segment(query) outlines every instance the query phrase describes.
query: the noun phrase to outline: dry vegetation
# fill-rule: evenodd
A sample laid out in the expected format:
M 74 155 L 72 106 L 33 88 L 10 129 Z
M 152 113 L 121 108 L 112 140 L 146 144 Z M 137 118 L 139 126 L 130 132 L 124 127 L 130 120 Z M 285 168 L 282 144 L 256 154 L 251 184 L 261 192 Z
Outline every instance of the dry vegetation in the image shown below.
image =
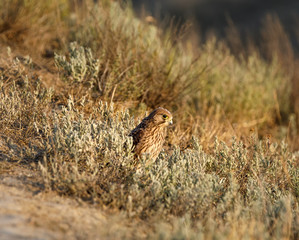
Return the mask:
M 299 187 L 298 118 L 298 75 L 296 71 L 296 58 L 272 40 L 272 54 L 265 60 L 256 48 L 246 55 L 234 56 L 225 43 L 212 39 L 194 51 L 188 44 L 180 42 L 170 31 L 163 33 L 161 29 L 137 19 L 130 8 L 113 1 L 101 1 L 100 5 L 89 1 L 81 6 L 66 0 L 44 1 L 5 0 L 0 2 L 0 39 L 1 43 L 0 78 L 0 175 L 23 169 L 32 173 L 32 184 L 47 197 L 49 192 L 79 202 L 83 201 L 86 207 L 109 213 L 106 223 L 101 222 L 107 229 L 103 231 L 95 230 L 95 221 L 81 234 L 71 228 L 72 234 L 64 237 L 84 239 L 106 238 L 191 239 L 298 239 L 299 214 L 298 207 Z M 132 163 L 133 158 L 130 148 L 132 141 L 127 134 L 134 128 L 137 118 L 144 116 L 144 112 L 159 106 L 167 107 L 174 115 L 175 126 L 170 130 L 165 149 L 154 164 L 146 165 L 141 161 L 137 169 Z M 279 23 L 268 19 L 269 37 L 274 26 L 279 28 L 277 39 L 283 39 L 291 50 L 287 37 Z

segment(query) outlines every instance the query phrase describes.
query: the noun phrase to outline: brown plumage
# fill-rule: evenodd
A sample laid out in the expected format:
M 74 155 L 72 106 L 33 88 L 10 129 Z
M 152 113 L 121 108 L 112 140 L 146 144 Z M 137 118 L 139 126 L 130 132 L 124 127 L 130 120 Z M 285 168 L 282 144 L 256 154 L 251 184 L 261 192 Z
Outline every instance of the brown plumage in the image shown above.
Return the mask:
M 139 157 L 144 154 L 149 154 L 151 159 L 154 160 L 156 159 L 162 149 L 165 139 L 167 132 L 167 126 L 172 123 L 172 114 L 167 110 L 163 108 L 159 107 L 153 111 L 146 117 L 142 120 L 140 124 L 134 129 L 133 129 L 129 135 L 133 137 L 134 151 L 137 157 Z

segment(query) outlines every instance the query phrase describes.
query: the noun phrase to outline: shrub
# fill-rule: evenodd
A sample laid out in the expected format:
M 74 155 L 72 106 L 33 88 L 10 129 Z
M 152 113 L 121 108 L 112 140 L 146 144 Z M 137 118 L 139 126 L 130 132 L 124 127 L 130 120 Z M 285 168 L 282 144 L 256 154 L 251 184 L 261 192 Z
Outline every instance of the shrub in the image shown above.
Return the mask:
M 127 112 L 114 113 L 113 108 L 101 103 L 89 118 L 81 114 L 70 99 L 68 107 L 63 109 L 61 113 L 55 114 L 53 127 L 48 125 L 43 131 L 46 137 L 44 143 L 44 161 L 40 166 L 46 185 L 59 193 L 82 198 L 99 204 L 126 211 L 129 217 L 137 217 L 143 219 L 159 216 L 173 216 L 184 217 L 189 216 L 194 222 L 203 225 L 205 230 L 197 230 L 209 235 L 217 228 L 222 228 L 226 225 L 230 226 L 228 232 L 233 230 L 239 220 L 243 225 L 248 221 L 254 226 L 262 224 L 258 235 L 267 238 L 275 236 L 277 238 L 284 236 L 294 237 L 296 226 L 296 214 L 298 210 L 296 200 L 298 196 L 298 167 L 294 168 L 298 159 L 298 153 L 290 153 L 286 145 L 267 142 L 253 139 L 251 145 L 246 147 L 240 142 L 235 141 L 230 148 L 225 143 L 216 141 L 214 153 L 206 154 L 196 138 L 193 139 L 193 149 L 182 151 L 175 147 L 171 152 L 162 152 L 156 162 L 149 165 L 145 164 L 144 159 L 140 161 L 138 167 L 133 166 L 133 159 L 131 151 L 132 141 L 128 136 L 129 131 L 133 128 L 133 121 Z M 244 230 L 243 234 L 256 234 Z M 209 226 L 210 221 L 215 221 L 213 226 Z M 285 230 L 286 224 L 290 230 Z
M 64 70 L 64 75 L 71 78 L 70 83 L 72 84 L 84 82 L 88 82 L 92 87 L 96 83 L 95 78 L 97 77 L 99 70 L 99 61 L 93 58 L 91 51 L 89 48 L 84 49 L 83 47 L 79 47 L 76 42 L 70 44 L 69 50 L 70 58 L 68 62 L 65 56 L 55 54 L 55 63 L 58 68 Z
M 7 138 L 11 140 L 11 147 L 15 144 L 23 146 L 25 151 L 30 149 L 30 145 L 37 141 L 39 137 L 39 129 L 44 125 L 47 120 L 47 113 L 49 110 L 53 92 L 51 89 L 46 89 L 41 82 L 40 78 L 31 71 L 32 66 L 32 62 L 30 58 L 20 60 L 19 58 L 12 59 L 9 54 L 4 60 L 6 61 L 0 60 L 1 67 L 0 74 L 0 123 L 1 133 Z M 15 159 L 16 155 L 11 157 Z M 18 159 L 22 159 L 20 155 Z

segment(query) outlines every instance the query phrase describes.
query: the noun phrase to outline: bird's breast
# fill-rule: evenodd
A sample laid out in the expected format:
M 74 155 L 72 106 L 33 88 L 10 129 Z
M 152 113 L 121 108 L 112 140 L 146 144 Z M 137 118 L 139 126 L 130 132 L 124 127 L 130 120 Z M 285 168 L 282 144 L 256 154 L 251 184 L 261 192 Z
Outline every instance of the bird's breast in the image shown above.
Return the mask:
M 166 132 L 162 129 L 156 128 L 158 129 L 153 129 L 153 131 L 145 138 L 144 147 L 145 147 L 142 152 L 147 153 L 154 153 L 159 154 L 159 153 L 161 150 L 164 143 L 165 139 Z

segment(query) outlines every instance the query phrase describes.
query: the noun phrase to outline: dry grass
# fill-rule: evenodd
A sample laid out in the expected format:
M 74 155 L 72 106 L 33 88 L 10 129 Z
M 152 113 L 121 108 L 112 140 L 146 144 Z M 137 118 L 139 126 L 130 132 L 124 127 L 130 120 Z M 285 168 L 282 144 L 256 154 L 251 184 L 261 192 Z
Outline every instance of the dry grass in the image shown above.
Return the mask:
M 12 37 L 18 47 L 3 53 L 0 62 L 0 115 L 1 139 L 0 143 L 1 171 L 6 172 L 8 165 L 21 164 L 42 179 L 41 191 L 48 191 L 95 206 L 100 209 L 108 209 L 120 214 L 111 230 L 124 218 L 137 223 L 135 237 L 144 235 L 149 238 L 174 239 L 294 239 L 298 238 L 299 154 L 294 151 L 297 135 L 296 114 L 291 103 L 293 76 L 285 72 L 285 67 L 276 55 L 264 61 L 257 51 L 246 57 L 236 58 L 224 44 L 212 39 L 197 49 L 197 56 L 170 33 L 166 33 L 135 18 L 130 8 L 111 1 L 104 1 L 98 5 L 88 2 L 84 6 L 85 12 L 69 6 L 67 1 L 46 2 L 35 10 L 32 5 L 20 0 L 15 12 L 10 5 L 5 5 L 11 11 L 0 24 L 3 30 L 9 21 L 16 23 L 5 28 L 15 32 L 23 17 L 30 18 L 33 24 L 26 26 L 26 41 L 19 43 L 16 37 Z M 154 163 L 146 166 L 142 160 L 137 168 L 132 164 L 133 158 L 131 151 L 132 139 L 127 135 L 135 126 L 134 118 L 157 106 L 165 106 L 173 112 L 176 127 L 170 130 L 166 148 Z M 30 49 L 30 43 L 37 41 L 30 32 L 40 28 L 50 35 L 34 49 Z M 35 56 L 34 61 L 28 57 L 13 58 L 23 45 Z M 49 62 L 41 60 L 46 47 L 57 52 Z M 133 238 L 132 229 L 125 227 L 117 239 L 123 236 Z M 1 31 L 2 45 L 7 43 L 7 31 Z M 61 43 L 54 47 L 46 41 L 55 38 Z M 58 21 L 62 29 L 52 31 Z M 47 23 L 43 29 L 43 19 L 47 19 Z

